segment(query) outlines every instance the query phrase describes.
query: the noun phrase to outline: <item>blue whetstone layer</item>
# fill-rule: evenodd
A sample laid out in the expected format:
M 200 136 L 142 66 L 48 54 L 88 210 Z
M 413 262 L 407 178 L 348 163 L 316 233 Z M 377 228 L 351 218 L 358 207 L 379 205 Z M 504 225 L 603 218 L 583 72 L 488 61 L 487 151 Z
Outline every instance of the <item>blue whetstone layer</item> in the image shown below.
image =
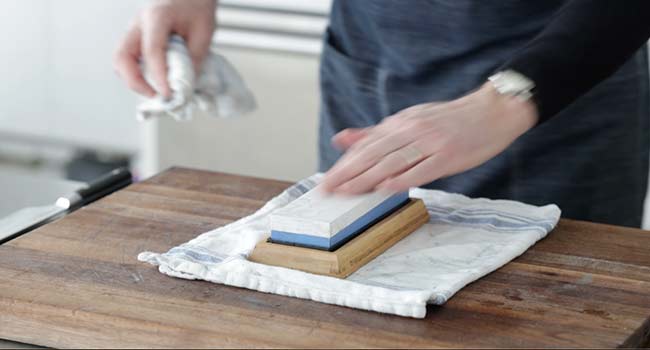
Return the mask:
M 393 196 L 387 199 L 380 204 L 363 215 L 346 227 L 330 238 L 312 236 L 305 233 L 296 233 L 271 230 L 271 242 L 276 243 L 327 250 L 331 251 L 336 249 L 365 230 L 370 226 L 387 216 L 406 203 L 409 199 L 407 191 Z

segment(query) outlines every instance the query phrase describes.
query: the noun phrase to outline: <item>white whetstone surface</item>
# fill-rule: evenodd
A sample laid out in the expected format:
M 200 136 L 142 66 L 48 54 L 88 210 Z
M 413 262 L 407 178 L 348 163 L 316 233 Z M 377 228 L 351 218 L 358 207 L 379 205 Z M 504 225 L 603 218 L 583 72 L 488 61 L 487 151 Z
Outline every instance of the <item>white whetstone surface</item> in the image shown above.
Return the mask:
M 376 192 L 352 196 L 346 196 L 334 194 L 324 194 L 320 189 L 319 185 L 286 206 L 277 210 L 270 216 L 271 230 L 294 233 L 305 234 L 318 237 L 330 238 L 371 210 L 392 196 L 394 194 Z

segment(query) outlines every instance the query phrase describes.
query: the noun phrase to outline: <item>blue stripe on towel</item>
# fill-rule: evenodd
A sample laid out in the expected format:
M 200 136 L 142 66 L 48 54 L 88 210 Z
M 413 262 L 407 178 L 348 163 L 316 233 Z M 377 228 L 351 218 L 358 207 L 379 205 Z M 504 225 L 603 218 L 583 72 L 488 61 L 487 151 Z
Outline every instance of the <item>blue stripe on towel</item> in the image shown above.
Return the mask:
M 304 194 L 315 187 L 316 186 L 316 182 L 310 179 L 305 179 L 296 183 L 285 190 L 285 192 L 291 195 L 294 199 Z
M 432 205 L 428 205 L 427 208 L 430 210 L 439 211 L 443 213 L 455 213 L 463 215 L 497 215 L 504 218 L 527 223 L 533 224 L 537 223 L 541 221 L 549 221 L 545 219 L 537 219 L 532 217 L 528 217 L 496 210 L 483 208 L 457 208 L 441 207 Z
M 479 227 L 486 229 L 490 227 L 503 231 L 514 231 L 537 230 L 547 233 L 554 227 L 554 221 L 546 219 L 535 220 L 534 218 L 519 216 L 515 214 L 508 213 L 492 210 L 479 209 L 475 210 L 469 209 L 439 207 L 431 205 L 427 205 L 427 210 L 429 211 L 431 223 L 442 222 L 464 226 Z
M 221 263 L 225 258 L 211 254 L 199 252 L 194 249 L 190 249 L 186 248 L 182 247 L 175 247 L 169 250 L 166 254 L 175 255 L 181 255 L 192 261 L 197 262 L 216 264 Z

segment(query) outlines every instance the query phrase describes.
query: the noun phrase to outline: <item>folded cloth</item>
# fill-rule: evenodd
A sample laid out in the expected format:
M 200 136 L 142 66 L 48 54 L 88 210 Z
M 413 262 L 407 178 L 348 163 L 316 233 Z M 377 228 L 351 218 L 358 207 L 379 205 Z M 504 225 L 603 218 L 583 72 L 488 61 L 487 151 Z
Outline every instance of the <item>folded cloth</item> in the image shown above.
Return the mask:
M 175 35 L 170 38 L 167 51 L 168 81 L 173 95 L 169 100 L 159 95 L 145 100 L 137 106 L 137 119 L 142 120 L 154 117 L 170 116 L 179 121 L 191 120 L 193 116 L 201 114 L 217 117 L 228 117 L 241 115 L 253 111 L 256 107 L 255 98 L 233 66 L 212 47 L 203 61 L 198 78 L 195 77 L 195 71 L 188 51 L 182 38 Z M 151 83 L 152 79 L 143 65 L 146 79 Z
M 465 285 L 495 270 L 522 253 L 554 228 L 560 218 L 560 210 L 555 204 L 538 207 L 508 200 L 472 199 L 462 195 L 415 188 L 410 190 L 410 197 L 423 199 L 430 215 L 430 221 L 345 279 L 317 275 L 290 269 L 254 263 L 246 259 L 258 242 L 269 236 L 269 214 L 305 193 L 317 184 L 323 174 L 317 174 L 296 184 L 268 202 L 254 214 L 204 234 L 163 254 L 144 252 L 137 259 L 159 266 L 159 271 L 168 275 L 188 279 L 198 279 L 266 292 L 355 308 L 418 318 L 425 317 L 427 303 L 443 304 Z

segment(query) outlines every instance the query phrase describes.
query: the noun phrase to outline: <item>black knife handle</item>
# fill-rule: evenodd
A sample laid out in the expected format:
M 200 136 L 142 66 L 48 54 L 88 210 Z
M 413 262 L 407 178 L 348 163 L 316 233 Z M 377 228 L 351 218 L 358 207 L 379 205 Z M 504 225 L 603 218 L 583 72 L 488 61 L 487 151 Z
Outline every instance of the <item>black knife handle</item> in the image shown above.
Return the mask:
M 90 183 L 85 187 L 77 191 L 77 193 L 81 198 L 79 205 L 81 206 L 86 205 L 99 199 L 105 196 L 129 185 L 132 183 L 132 174 L 127 168 L 117 168 L 105 175 Z

